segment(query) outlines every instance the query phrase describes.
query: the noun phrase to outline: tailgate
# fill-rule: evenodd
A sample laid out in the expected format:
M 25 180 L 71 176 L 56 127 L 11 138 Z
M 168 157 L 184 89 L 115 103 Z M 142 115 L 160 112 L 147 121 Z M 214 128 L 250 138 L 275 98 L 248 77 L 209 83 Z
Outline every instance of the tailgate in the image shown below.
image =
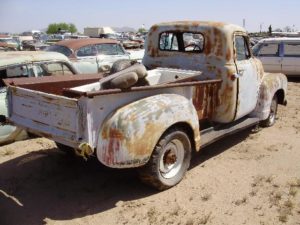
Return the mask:
M 19 126 L 29 129 L 35 133 L 41 134 L 43 136 L 55 139 L 64 139 L 73 142 L 77 140 L 78 133 L 79 109 L 77 99 L 68 98 L 63 96 L 55 95 L 18 87 L 9 86 L 8 90 L 9 112 L 10 120 Z

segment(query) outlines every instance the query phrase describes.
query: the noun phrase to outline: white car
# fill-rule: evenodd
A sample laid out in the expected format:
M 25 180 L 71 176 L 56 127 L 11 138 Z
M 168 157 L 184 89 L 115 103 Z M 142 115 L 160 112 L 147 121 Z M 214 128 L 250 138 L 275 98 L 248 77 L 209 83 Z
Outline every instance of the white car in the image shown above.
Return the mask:
M 273 38 L 263 39 L 256 44 L 253 48 L 253 54 L 261 60 L 263 64 L 265 72 L 279 72 L 289 76 L 293 76 L 300 75 L 300 38 L 288 38 Z
M 53 52 L 18 51 L 13 52 L 1 52 L 0 55 L 0 115 L 7 116 L 6 88 L 4 84 L 3 79 L 10 78 L 33 77 L 38 77 L 54 75 L 68 75 L 79 74 L 78 70 L 74 67 L 67 57 L 62 54 Z M 8 124 L 0 126 L 0 145 L 8 143 L 13 141 L 20 140 L 27 138 L 27 133 L 22 129 Z

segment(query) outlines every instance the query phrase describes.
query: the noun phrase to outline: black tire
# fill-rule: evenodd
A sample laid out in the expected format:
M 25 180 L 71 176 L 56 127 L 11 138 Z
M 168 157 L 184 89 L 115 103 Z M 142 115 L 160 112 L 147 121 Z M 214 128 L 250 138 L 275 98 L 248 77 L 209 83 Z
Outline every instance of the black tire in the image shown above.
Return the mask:
M 139 169 L 139 176 L 142 182 L 154 187 L 159 190 L 164 190 L 172 187 L 179 183 L 183 178 L 190 164 L 191 155 L 192 149 L 190 140 L 188 136 L 184 131 L 175 129 L 171 129 L 164 134 L 159 141 L 155 147 L 151 157 L 148 163 L 144 166 Z
M 67 155 L 74 156 L 75 156 L 75 152 L 74 148 L 70 147 L 60 143 L 56 142 L 55 143 L 56 145 L 59 150 L 67 154 Z
M 274 125 L 275 123 L 277 112 L 278 104 L 278 100 L 277 95 L 274 95 L 274 96 L 271 103 L 269 116 L 268 117 L 267 119 L 261 121 L 260 124 L 263 127 L 270 127 Z
M 114 62 L 110 70 L 110 74 L 112 74 L 123 70 L 133 65 L 135 63 L 130 60 L 126 59 L 122 59 L 120 60 L 116 60 L 118 61 Z

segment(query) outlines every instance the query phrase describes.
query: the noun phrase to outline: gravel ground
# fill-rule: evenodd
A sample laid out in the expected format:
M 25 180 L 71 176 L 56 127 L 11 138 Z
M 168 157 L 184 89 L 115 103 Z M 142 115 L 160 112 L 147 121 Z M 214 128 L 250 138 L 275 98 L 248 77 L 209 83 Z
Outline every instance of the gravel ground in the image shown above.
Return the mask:
M 298 80 L 289 82 L 288 103 L 287 107 L 280 106 L 275 126 L 261 130 L 255 134 L 249 129 L 221 140 L 207 147 L 193 158 L 190 168 L 183 181 L 175 187 L 163 192 L 158 192 L 139 182 L 135 170 L 113 170 L 100 165 L 95 158 L 86 162 L 78 158 L 73 158 L 60 152 L 52 141 L 44 138 L 38 138 L 14 143 L 0 147 L 0 225 L 71 224 L 106 224 L 179 224 L 190 225 L 194 224 L 255 225 L 286 224 L 295 225 L 300 224 L 300 85 Z

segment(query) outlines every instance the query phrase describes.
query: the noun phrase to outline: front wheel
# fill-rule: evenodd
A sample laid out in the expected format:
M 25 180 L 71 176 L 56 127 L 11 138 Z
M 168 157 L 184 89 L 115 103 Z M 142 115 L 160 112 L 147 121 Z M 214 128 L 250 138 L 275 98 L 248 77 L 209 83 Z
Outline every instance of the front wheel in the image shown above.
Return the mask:
M 270 112 L 268 118 L 262 121 L 261 122 L 261 126 L 265 127 L 269 127 L 274 125 L 275 123 L 277 113 L 278 101 L 277 95 L 274 95 L 273 99 L 272 100 L 270 108 Z
M 161 138 L 155 147 L 152 155 L 148 163 L 143 167 L 139 169 L 140 178 L 143 182 L 156 188 L 160 190 L 164 190 L 169 188 L 175 185 L 181 181 L 189 167 L 191 156 L 191 143 L 189 138 L 185 132 L 181 130 L 172 129 L 165 133 Z

